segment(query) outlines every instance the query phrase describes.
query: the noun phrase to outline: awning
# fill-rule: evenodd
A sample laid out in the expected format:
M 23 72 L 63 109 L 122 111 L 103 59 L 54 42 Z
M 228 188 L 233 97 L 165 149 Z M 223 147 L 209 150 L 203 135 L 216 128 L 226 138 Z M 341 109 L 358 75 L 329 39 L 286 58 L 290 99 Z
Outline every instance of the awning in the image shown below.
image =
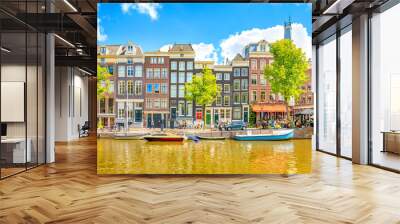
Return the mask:
M 278 112 L 282 113 L 286 112 L 286 105 L 282 104 L 255 104 L 254 106 L 253 104 L 252 110 L 255 112 Z
M 295 111 L 295 114 L 308 115 L 312 115 L 313 113 L 313 109 L 302 109 L 304 110 Z

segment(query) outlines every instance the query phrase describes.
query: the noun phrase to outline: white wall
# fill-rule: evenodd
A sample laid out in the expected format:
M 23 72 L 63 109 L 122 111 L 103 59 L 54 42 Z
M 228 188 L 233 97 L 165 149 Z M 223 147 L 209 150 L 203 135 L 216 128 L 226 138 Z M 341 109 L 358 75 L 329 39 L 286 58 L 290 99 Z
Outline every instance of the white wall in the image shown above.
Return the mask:
M 55 71 L 56 80 L 55 84 L 56 88 L 55 95 L 55 141 L 67 141 L 79 138 L 78 125 L 83 125 L 88 119 L 88 78 L 82 75 L 85 75 L 75 68 L 69 67 L 56 67 L 56 73 Z

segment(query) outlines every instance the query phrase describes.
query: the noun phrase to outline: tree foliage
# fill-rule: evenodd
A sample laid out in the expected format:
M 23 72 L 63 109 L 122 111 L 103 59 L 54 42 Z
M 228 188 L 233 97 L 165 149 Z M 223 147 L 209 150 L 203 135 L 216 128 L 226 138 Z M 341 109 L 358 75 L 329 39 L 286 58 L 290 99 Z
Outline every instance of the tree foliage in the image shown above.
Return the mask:
M 296 45 L 290 40 L 285 39 L 274 42 L 270 46 L 270 51 L 272 55 L 274 60 L 271 64 L 267 65 L 264 71 L 265 78 L 269 81 L 271 87 L 271 91 L 276 94 L 280 94 L 284 99 L 287 106 L 289 101 L 293 97 L 296 101 L 304 91 L 300 88 L 307 82 L 308 78 L 306 72 L 309 66 L 305 55 L 302 49 L 296 47 Z
M 217 89 L 216 78 L 211 69 L 207 68 L 203 69 L 203 70 L 201 75 L 195 75 L 192 80 L 192 82 L 188 83 L 185 84 L 186 90 L 186 94 L 185 96 L 186 100 L 191 100 L 195 101 L 196 104 L 205 107 L 205 106 L 213 103 L 216 97 L 217 93 Z
M 106 68 L 99 65 L 97 65 L 97 94 L 98 98 L 103 98 L 108 91 L 109 91 L 110 83 L 109 77 L 111 77 L 111 75 Z

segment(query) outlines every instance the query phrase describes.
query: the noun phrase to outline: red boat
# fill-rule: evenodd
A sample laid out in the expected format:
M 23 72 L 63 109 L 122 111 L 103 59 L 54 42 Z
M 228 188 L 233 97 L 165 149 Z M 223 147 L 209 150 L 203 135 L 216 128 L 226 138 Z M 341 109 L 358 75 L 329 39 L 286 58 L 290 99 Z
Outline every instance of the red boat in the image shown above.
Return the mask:
M 165 135 L 152 135 L 150 136 L 144 136 L 143 138 L 148 141 L 159 141 L 172 142 L 170 141 L 177 142 L 182 142 L 184 139 L 185 138 L 181 136 Z

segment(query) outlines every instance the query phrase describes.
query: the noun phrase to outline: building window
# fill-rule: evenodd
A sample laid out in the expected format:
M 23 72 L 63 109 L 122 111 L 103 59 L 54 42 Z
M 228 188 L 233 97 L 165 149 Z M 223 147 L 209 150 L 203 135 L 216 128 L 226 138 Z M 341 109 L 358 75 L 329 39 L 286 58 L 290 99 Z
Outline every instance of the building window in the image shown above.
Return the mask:
M 113 75 L 113 70 L 114 66 L 113 65 L 109 65 L 111 66 L 108 66 L 108 70 L 109 74 Z
M 110 93 L 114 93 L 114 81 L 112 80 L 110 80 L 109 88 L 108 92 Z
M 246 79 L 242 79 L 241 85 L 241 89 L 244 90 L 248 90 L 248 80 Z
M 187 70 L 193 70 L 193 62 L 192 61 L 188 61 L 186 67 L 187 65 Z
M 168 69 L 166 68 L 162 68 L 161 74 L 161 78 L 164 79 L 166 79 L 168 76 Z
M 230 93 L 230 84 L 224 84 L 224 93 Z
M 177 70 L 177 61 L 171 61 L 171 70 Z
M 217 93 L 221 93 L 222 91 L 222 84 L 217 84 Z
M 160 86 L 157 82 L 155 85 L 154 83 L 154 93 L 160 93 Z
M 266 85 L 267 83 L 265 78 L 263 73 L 262 75 L 261 73 L 260 78 L 260 84 L 262 85 Z
M 256 85 L 257 83 L 257 75 L 253 74 L 251 77 L 251 84 Z
M 100 52 L 102 55 L 106 54 L 106 47 L 101 47 L 100 50 Z
M 133 77 L 134 73 L 133 68 L 133 66 L 127 66 L 127 76 L 129 77 Z
M 158 64 L 164 64 L 164 57 L 159 57 L 158 60 Z
M 183 98 L 185 95 L 185 86 L 183 85 L 179 85 L 179 89 L 178 96 L 179 97 Z
M 256 102 L 257 100 L 257 91 L 252 91 L 252 102 Z
M 217 95 L 216 98 L 216 105 L 218 106 L 222 105 L 222 96 L 221 95 Z
M 243 77 L 247 77 L 248 75 L 248 68 L 242 68 L 241 71 L 241 76 Z
M 134 46 L 130 45 L 128 47 L 128 52 L 131 53 L 133 52 L 133 47 Z
M 160 99 L 160 108 L 164 109 L 168 108 L 167 99 L 163 98 L 164 99 Z
M 261 59 L 260 62 L 260 69 L 263 70 L 265 69 L 266 64 L 266 60 L 265 59 Z
M 118 77 L 125 77 L 125 66 L 118 66 Z
M 133 103 L 131 102 L 129 103 L 127 103 L 128 117 L 129 119 L 133 119 Z
M 135 77 L 142 77 L 143 75 L 143 67 L 140 65 L 136 65 L 135 68 Z
M 155 109 L 159 109 L 160 107 L 160 99 L 156 98 L 156 100 L 155 98 L 153 102 L 153 106 Z
M 234 77 L 239 77 L 240 75 L 240 68 L 234 68 Z
M 127 64 L 132 64 L 133 62 L 133 60 L 131 59 L 127 59 Z
M 155 79 L 159 79 L 160 77 L 160 68 L 154 68 L 154 77 Z
M 230 104 L 230 96 L 225 95 L 224 98 L 224 106 L 229 106 Z
M 173 98 L 177 97 L 177 88 L 175 84 L 171 84 L 170 89 L 170 97 L 175 97 Z
M 234 92 L 233 95 L 234 100 L 234 104 L 240 104 L 240 93 L 238 92 Z
M 233 108 L 233 120 L 240 120 L 241 118 L 241 108 Z
M 233 81 L 234 91 L 240 91 L 240 79 L 236 79 Z
M 125 106 L 123 102 L 118 102 L 117 106 L 118 108 L 118 118 L 124 118 L 125 116 Z
M 128 95 L 133 95 L 133 88 L 134 90 L 133 85 L 133 81 L 132 80 L 128 80 L 127 83 Z
M 157 58 L 155 57 L 151 57 L 150 60 L 150 64 L 157 64 Z
M 179 72 L 179 83 L 185 83 L 185 72 Z
M 178 106 L 178 116 L 185 116 L 185 102 L 183 101 L 179 101 Z
M 152 93 L 152 85 L 150 82 L 148 85 L 147 83 L 146 89 L 146 93 Z
M 177 73 L 175 72 L 171 72 L 171 83 L 177 83 Z
M 179 71 L 185 71 L 185 61 L 179 61 Z
M 266 99 L 266 92 L 265 91 L 261 91 L 260 98 L 263 103 Z
M 187 72 L 186 76 L 187 76 L 186 78 L 186 82 L 192 82 L 192 78 L 193 74 L 192 72 Z
M 151 109 L 152 107 L 152 99 L 151 98 L 147 98 L 146 101 L 146 107 L 147 109 Z
M 138 96 L 142 95 L 142 81 L 140 80 L 136 80 L 135 83 L 135 95 Z
M 242 93 L 241 98 L 242 98 L 241 101 L 242 99 L 242 104 L 247 104 L 248 102 L 248 93 L 246 92 L 247 93 Z
M 101 98 L 100 101 L 100 106 L 99 104 L 100 109 L 100 113 L 105 113 L 106 111 L 105 98 Z
M 165 83 L 161 83 L 161 91 L 160 89 L 161 94 L 167 94 L 167 84 Z
M 146 73 L 147 80 L 148 79 L 152 79 L 153 77 L 153 69 L 151 68 L 147 68 Z
M 231 109 L 227 109 L 225 110 L 226 114 L 225 118 L 228 120 L 232 119 L 231 118 Z
M 121 95 L 125 94 L 125 81 L 121 80 L 118 82 L 118 94 Z
M 257 60 L 256 59 L 252 59 L 251 62 L 251 69 L 253 70 L 257 70 Z
M 224 73 L 224 80 L 225 80 L 229 81 L 230 79 L 230 73 Z
M 193 106 L 192 102 L 187 102 L 187 116 L 192 116 L 193 114 Z
M 113 114 L 114 112 L 114 99 L 113 98 L 109 98 L 108 101 L 108 112 L 109 114 Z
M 223 77 L 222 73 L 216 73 L 216 80 L 222 80 L 222 75 Z

